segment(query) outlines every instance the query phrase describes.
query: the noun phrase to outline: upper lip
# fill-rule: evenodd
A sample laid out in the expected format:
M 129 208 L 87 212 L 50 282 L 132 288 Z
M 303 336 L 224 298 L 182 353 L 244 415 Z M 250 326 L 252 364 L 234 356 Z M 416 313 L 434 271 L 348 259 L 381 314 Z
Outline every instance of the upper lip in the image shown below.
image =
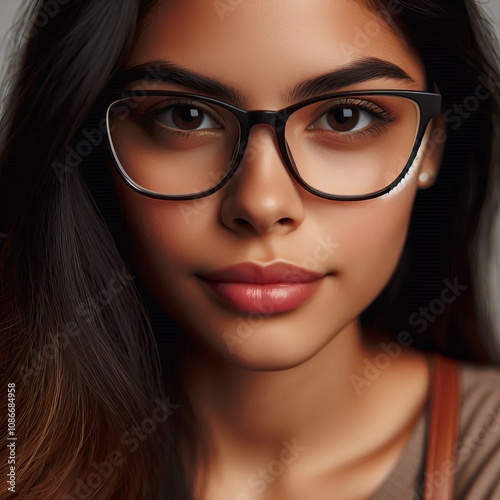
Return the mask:
M 284 263 L 275 263 L 264 267 L 253 263 L 248 262 L 234 265 L 224 268 L 200 274 L 202 278 L 216 281 L 227 282 L 269 283 L 301 283 L 315 281 L 325 275 L 293 265 Z

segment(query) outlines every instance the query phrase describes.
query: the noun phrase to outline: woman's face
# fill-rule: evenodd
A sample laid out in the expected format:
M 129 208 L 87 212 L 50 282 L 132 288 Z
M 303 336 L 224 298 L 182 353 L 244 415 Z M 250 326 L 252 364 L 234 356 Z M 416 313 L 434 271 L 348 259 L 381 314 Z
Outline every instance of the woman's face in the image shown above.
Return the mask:
M 371 200 L 348 202 L 325 200 L 306 191 L 290 175 L 281 159 L 273 129 L 266 125 L 252 127 L 247 152 L 240 165 L 238 173 L 225 187 L 203 199 L 184 201 L 166 201 L 145 197 L 128 188 L 113 169 L 115 182 L 134 243 L 134 251 L 138 272 L 162 307 L 192 335 L 216 353 L 238 366 L 253 369 L 285 369 L 305 362 L 352 324 L 383 288 L 396 267 L 404 243 L 415 193 L 419 187 L 418 172 L 437 173 L 438 154 L 423 156 L 399 190 Z M 145 21 L 126 68 L 162 59 L 236 89 L 247 110 L 258 109 L 277 110 L 293 103 L 287 94 L 300 83 L 373 56 L 401 68 L 411 80 L 381 75 L 337 89 L 346 91 L 383 89 L 426 90 L 424 70 L 418 56 L 404 40 L 392 31 L 385 20 L 390 13 L 375 14 L 360 3 L 349 0 L 277 0 L 229 1 L 185 0 L 176 2 L 161 0 Z M 217 290 L 199 275 L 242 263 L 252 263 L 262 267 L 275 263 L 290 264 L 316 272 L 319 280 L 303 285 L 223 284 Z M 161 82 L 154 88 L 209 94 L 177 83 Z M 295 282 L 306 273 L 277 270 L 279 279 Z M 127 85 L 128 89 L 141 88 L 141 82 Z M 386 155 L 390 159 L 392 149 L 387 148 Z

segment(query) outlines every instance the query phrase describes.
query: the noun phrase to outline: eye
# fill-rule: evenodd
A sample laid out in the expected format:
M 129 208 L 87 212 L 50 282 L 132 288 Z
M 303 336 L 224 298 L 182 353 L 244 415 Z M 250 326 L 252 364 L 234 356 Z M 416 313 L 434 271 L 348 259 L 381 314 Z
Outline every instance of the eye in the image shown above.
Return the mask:
M 362 130 L 378 119 L 368 112 L 353 106 L 335 105 L 323 113 L 310 127 L 314 129 L 327 129 L 339 132 L 354 132 Z
M 172 105 L 155 114 L 155 119 L 161 124 L 173 129 L 185 131 L 190 131 L 214 128 L 221 128 L 221 126 L 215 119 L 211 117 L 209 113 L 201 108 L 193 105 L 183 104 L 175 104 L 177 105 Z

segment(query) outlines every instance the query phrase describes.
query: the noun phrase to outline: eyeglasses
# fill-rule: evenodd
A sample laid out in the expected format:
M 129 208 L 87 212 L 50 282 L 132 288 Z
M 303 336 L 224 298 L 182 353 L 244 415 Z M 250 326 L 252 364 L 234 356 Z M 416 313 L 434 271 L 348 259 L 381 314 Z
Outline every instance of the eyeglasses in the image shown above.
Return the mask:
M 419 91 L 372 90 L 331 94 L 313 98 L 276 111 L 258 110 L 247 111 L 211 97 L 189 93 L 169 91 L 113 92 L 106 110 L 107 141 L 115 165 L 122 179 L 135 191 L 154 198 L 169 200 L 189 200 L 207 196 L 222 188 L 235 175 L 245 154 L 254 156 L 260 146 L 249 142 L 250 131 L 254 125 L 266 124 L 274 129 L 282 161 L 289 172 L 302 187 L 313 194 L 326 199 L 352 201 L 374 198 L 389 192 L 403 179 L 414 161 L 429 121 L 440 112 L 442 95 Z

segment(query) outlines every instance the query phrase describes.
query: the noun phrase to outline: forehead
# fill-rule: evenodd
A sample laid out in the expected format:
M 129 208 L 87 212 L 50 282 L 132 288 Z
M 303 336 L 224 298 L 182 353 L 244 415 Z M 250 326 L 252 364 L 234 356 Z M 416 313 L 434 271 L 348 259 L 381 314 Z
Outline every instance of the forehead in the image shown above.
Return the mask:
M 226 0 L 159 0 L 140 25 L 140 33 L 126 66 L 128 68 L 154 60 L 164 59 L 237 88 L 252 103 L 267 106 L 276 106 L 284 91 L 299 82 L 336 69 L 366 57 L 373 57 L 385 60 L 399 66 L 415 80 L 413 87 L 401 82 L 387 82 L 385 86 L 379 81 L 364 84 L 364 88 L 403 88 L 425 89 L 425 79 L 423 67 L 419 57 L 400 35 L 396 34 L 387 22 L 391 12 L 377 13 L 369 9 L 361 2 L 350 0 Z

